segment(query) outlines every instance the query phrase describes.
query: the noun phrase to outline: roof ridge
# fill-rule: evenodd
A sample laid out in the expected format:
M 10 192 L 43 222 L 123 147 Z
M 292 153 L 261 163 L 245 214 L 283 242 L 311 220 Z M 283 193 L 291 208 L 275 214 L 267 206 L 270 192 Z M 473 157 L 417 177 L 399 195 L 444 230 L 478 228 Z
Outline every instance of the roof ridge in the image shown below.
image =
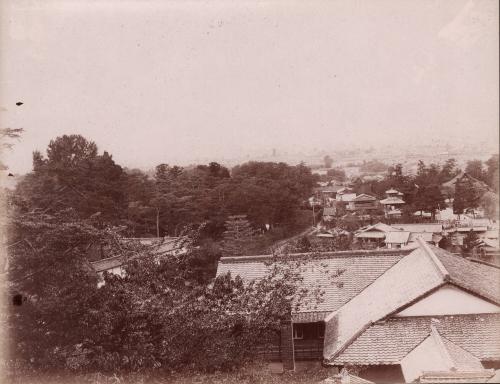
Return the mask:
M 443 341 L 441 336 L 434 325 L 432 323 L 430 327 L 431 328 L 430 335 L 431 336 L 438 347 L 439 351 L 441 355 L 446 361 L 447 364 L 451 370 L 455 370 L 456 368 L 455 363 L 446 346 Z
M 404 255 L 409 254 L 412 250 L 402 249 L 381 249 L 377 250 L 350 250 L 342 251 L 320 252 L 292 253 L 285 256 L 277 256 L 272 254 L 240 256 L 227 256 L 219 258 L 219 262 L 223 263 L 232 262 L 244 262 L 260 260 L 269 260 L 275 258 L 283 260 L 289 260 L 306 256 L 310 256 L 315 259 L 319 259 L 333 257 L 346 257 L 350 256 L 357 257 L 380 256 L 385 256 Z
M 429 258 L 433 263 L 438 271 L 440 272 L 442 276 L 445 281 L 449 281 L 450 279 L 450 274 L 440 260 L 432 250 L 429 246 L 425 240 L 420 237 L 417 237 L 417 241 L 420 245 L 420 246 L 424 251 L 424 252 Z

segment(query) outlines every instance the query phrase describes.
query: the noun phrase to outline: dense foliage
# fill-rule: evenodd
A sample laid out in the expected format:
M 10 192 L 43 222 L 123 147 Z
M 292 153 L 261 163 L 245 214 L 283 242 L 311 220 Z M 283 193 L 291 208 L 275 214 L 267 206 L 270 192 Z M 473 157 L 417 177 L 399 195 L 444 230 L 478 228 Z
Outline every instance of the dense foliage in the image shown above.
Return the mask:
M 235 167 L 232 171 L 216 163 L 187 168 L 158 164 L 153 175 L 120 167 L 107 152 L 100 154 L 96 144 L 77 134 L 52 140 L 45 155 L 38 152 L 33 153 L 33 171 L 24 177 L 9 198 L 8 219 L 9 281 L 4 288 L 23 305 L 8 303 L 2 325 L 9 326 L 9 346 L 13 372 L 63 370 L 85 372 L 97 370 L 101 372 L 181 371 L 195 367 L 196 371 L 229 370 L 255 358 L 257 351 L 276 339 L 281 319 L 289 315 L 300 278 L 295 264 L 275 261 L 269 265 L 269 274 L 257 282 L 245 285 L 239 278 L 227 275 L 215 279 L 215 270 L 223 243 L 227 248 L 241 241 L 234 231 L 234 219 L 241 218 L 243 237 L 255 236 L 255 243 L 274 242 L 288 235 L 285 228 L 295 228 L 297 222 L 304 225 L 298 203 L 310 194 L 314 181 L 309 169 L 303 165 L 291 166 L 281 163 L 264 163 L 252 162 Z M 138 241 L 124 241 L 123 237 L 177 235 L 187 251 L 183 255 L 160 257 Z M 125 263 L 125 276 L 104 274 L 104 286 L 97 288 L 98 276 L 88 261 L 101 257 L 120 257 Z

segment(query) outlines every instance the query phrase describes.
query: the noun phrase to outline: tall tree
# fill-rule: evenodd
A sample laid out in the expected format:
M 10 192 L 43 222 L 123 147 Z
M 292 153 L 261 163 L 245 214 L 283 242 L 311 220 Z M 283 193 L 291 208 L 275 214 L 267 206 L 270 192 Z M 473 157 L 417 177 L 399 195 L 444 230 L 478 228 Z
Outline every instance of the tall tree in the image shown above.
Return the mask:
M 88 217 L 98 213 L 104 221 L 117 223 L 125 213 L 126 200 L 124 194 L 124 174 L 122 168 L 114 162 L 110 154 L 105 151 L 102 155 L 98 154 L 96 144 L 79 135 L 65 135 L 51 141 L 47 149 L 47 158 L 39 152 L 33 152 L 33 172 L 29 173 L 17 186 L 18 191 L 17 196 L 22 202 L 22 206 L 28 211 L 38 209 L 48 213 L 54 213 L 60 210 L 71 208 L 82 217 Z
M 226 222 L 226 230 L 223 235 L 224 239 L 222 245 L 222 251 L 225 256 L 240 256 L 244 254 L 246 244 L 250 241 L 255 233 L 245 215 L 231 215 Z
M 486 171 L 486 181 L 491 188 L 497 193 L 499 192 L 499 155 L 497 154 L 490 157 L 485 163 L 487 168 Z
M 481 195 L 470 178 L 465 175 L 457 181 L 455 185 L 455 193 L 453 203 L 453 209 L 454 213 L 459 215 L 463 213 L 464 209 L 469 208 L 477 208 L 479 205 L 480 197 Z
M 467 164 L 465 170 L 466 173 L 475 178 L 482 181 L 485 181 L 486 177 L 484 170 L 483 164 L 481 160 L 471 160 L 467 162 Z
M 450 158 L 443 164 L 440 175 L 440 183 L 445 182 L 450 180 L 454 177 L 459 174 L 460 171 L 457 167 L 457 163 L 455 159 L 454 158 Z

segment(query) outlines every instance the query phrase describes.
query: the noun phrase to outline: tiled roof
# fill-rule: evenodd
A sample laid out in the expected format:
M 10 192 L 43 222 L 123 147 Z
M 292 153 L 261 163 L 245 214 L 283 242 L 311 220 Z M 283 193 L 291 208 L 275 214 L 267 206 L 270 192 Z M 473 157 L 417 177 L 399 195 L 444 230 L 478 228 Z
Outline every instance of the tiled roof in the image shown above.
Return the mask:
M 452 364 L 452 368 L 457 370 L 464 371 L 482 370 L 483 368 L 480 359 L 461 347 L 445 338 L 439 336 L 445 348 L 447 354 L 450 358 Z
M 471 232 L 469 231 L 478 232 L 485 232 L 487 231 L 487 227 L 485 226 L 475 226 L 473 227 L 457 227 L 456 230 L 458 232 Z
M 392 188 L 384 192 L 387 194 L 396 194 L 400 192 L 396 190 Z
M 417 240 L 417 238 L 421 238 L 427 242 L 432 242 L 434 233 L 430 232 L 411 232 L 409 238 L 409 242 L 416 242 Z
M 385 243 L 390 243 L 405 244 L 407 243 L 410 236 L 410 232 L 398 231 L 394 232 L 389 232 L 386 234 Z
M 388 204 L 386 205 L 395 204 L 404 204 L 405 202 L 401 199 L 398 197 L 388 197 L 380 201 L 381 204 Z
M 362 201 L 376 201 L 376 198 L 370 195 L 366 194 L 361 194 L 357 196 L 351 201 L 353 201 L 357 202 Z
M 469 261 L 427 244 L 419 238 L 420 247 L 409 254 L 388 270 L 358 295 L 337 311 L 325 318 L 326 326 L 324 354 L 325 358 L 330 360 L 340 353 L 368 327 L 374 322 L 386 317 L 417 300 L 429 292 L 449 282 L 497 304 L 500 304 L 500 289 L 498 283 L 500 276 L 498 269 Z
M 340 190 L 344 189 L 344 187 L 337 185 L 332 186 L 320 187 L 318 189 L 319 192 L 324 192 L 328 193 L 332 192 L 336 193 Z
M 301 260 L 300 265 L 296 265 L 303 279 L 302 286 L 308 288 L 311 292 L 299 312 L 331 312 L 336 310 L 356 295 L 407 254 L 409 251 L 378 250 L 372 251 L 325 252 L 316 255 L 306 254 L 298 254 L 285 256 L 282 260 Z M 269 256 L 250 256 L 246 257 L 220 258 L 216 276 L 223 275 L 230 271 L 233 276 L 239 275 L 245 281 L 255 280 L 264 277 L 269 270 L 269 262 L 274 259 Z M 316 296 L 313 292 L 316 288 L 324 292 L 323 301 L 319 303 L 315 300 Z M 337 271 L 342 271 L 339 277 L 333 277 Z
M 124 260 L 122 256 L 117 256 L 109 258 L 103 259 L 96 261 L 90 262 L 90 264 L 94 269 L 96 272 L 100 272 L 108 270 L 122 265 Z
M 442 224 L 392 224 L 392 227 L 406 231 L 412 232 L 416 232 L 420 233 L 422 232 L 441 233 L 443 229 L 443 228 Z
M 464 289 L 468 290 L 489 300 L 500 306 L 500 284 L 498 283 L 500 279 L 500 269 L 483 264 L 472 262 L 459 256 L 454 255 L 438 247 L 429 246 L 439 259 L 449 274 L 450 278 L 450 282 Z
M 387 233 L 399 231 L 400 230 L 381 222 L 359 229 L 355 235 L 355 237 L 360 238 L 379 238 L 384 239 Z
M 412 350 L 429 336 L 432 326 L 434 326 L 441 336 L 448 341 L 448 347 L 450 342 L 481 360 L 500 360 L 500 314 L 474 314 L 469 315 L 406 317 L 393 317 L 372 325 L 339 355 L 335 358 L 334 363 L 340 365 L 346 364 L 365 365 L 398 364 Z M 462 358 L 454 347 L 452 354 L 459 365 Z

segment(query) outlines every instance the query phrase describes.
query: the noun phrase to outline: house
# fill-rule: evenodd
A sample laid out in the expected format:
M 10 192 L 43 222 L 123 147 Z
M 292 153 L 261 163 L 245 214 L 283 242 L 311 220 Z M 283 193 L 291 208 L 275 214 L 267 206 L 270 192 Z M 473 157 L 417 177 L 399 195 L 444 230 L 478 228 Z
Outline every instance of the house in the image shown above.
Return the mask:
M 338 367 L 353 365 L 367 367 L 360 376 L 368 380 L 391 383 L 428 380 L 435 375 L 457 375 L 494 376 L 490 369 L 500 366 L 500 288 L 498 284 L 500 269 L 456 256 L 419 240 L 420 247 L 407 255 L 346 304 L 325 318 L 325 339 L 324 352 L 325 364 Z
M 370 243 L 378 246 L 382 246 L 385 240 L 386 236 L 389 232 L 398 231 L 397 229 L 386 224 L 379 222 L 379 223 L 372 225 L 367 226 L 357 231 L 354 236 L 357 240 L 365 244 Z
M 387 197 L 379 202 L 383 206 L 384 210 L 385 217 L 401 217 L 402 212 L 401 211 L 401 207 L 406 203 L 402 198 L 403 194 L 395 189 L 390 189 L 385 192 Z
M 413 251 L 391 250 L 338 252 L 313 255 L 297 254 L 289 257 L 303 259 L 300 269 L 303 285 L 313 291 L 319 289 L 324 292 L 322 301 L 308 296 L 282 325 L 273 358 L 282 362 L 285 369 L 293 369 L 304 360 L 322 361 L 324 365 L 339 369 L 347 383 L 348 375 L 343 369 L 355 366 L 359 369 L 358 377 L 366 381 L 390 383 L 429 382 L 484 382 L 494 376 L 494 369 L 500 366 L 500 269 L 460 257 L 430 245 L 419 238 L 419 247 Z M 247 282 L 264 277 L 269 268 L 269 256 L 250 256 L 235 258 L 220 258 L 217 276 L 231 272 L 233 276 L 238 275 Z M 328 271 L 337 273 L 337 278 L 333 281 Z
M 322 252 L 313 255 L 307 254 L 292 254 L 287 257 L 291 260 L 301 260 L 300 273 L 303 280 L 302 285 L 310 291 L 298 310 L 291 313 L 291 320 L 285 323 L 282 335 L 275 343 L 274 347 L 265 354 L 270 360 L 282 362 L 285 367 L 291 368 L 295 367 L 295 361 L 315 361 L 319 364 L 322 360 L 323 354 L 323 345 L 324 319 L 327 315 L 341 307 L 370 284 L 378 277 L 404 257 L 410 251 L 382 249 L 384 250 L 360 251 Z M 217 270 L 217 276 L 226 275 L 229 271 L 232 276 L 240 276 L 243 280 L 248 282 L 264 277 L 270 268 L 269 264 L 274 258 L 270 255 L 258 256 L 222 257 L 219 262 Z M 317 289 L 324 292 L 322 299 L 318 299 L 313 291 Z M 334 284 L 332 275 L 342 271 L 339 277 L 334 279 L 340 284 Z
M 366 194 L 360 194 L 354 198 L 349 201 L 346 209 L 350 211 L 363 211 L 378 210 L 380 206 L 379 205 L 378 200 L 374 197 L 370 195 Z
M 122 244 L 133 243 L 137 242 L 142 245 L 150 248 L 155 256 L 159 258 L 160 257 L 170 255 L 180 255 L 186 253 L 187 249 L 180 242 L 181 238 L 177 237 L 166 237 L 162 238 L 126 238 L 122 239 Z M 125 270 L 124 265 L 127 259 L 121 255 L 105 258 L 95 261 L 89 263 L 90 267 L 98 274 L 99 278 L 98 287 L 104 286 L 104 273 L 107 273 L 122 277 L 125 277 Z M 140 255 L 130 258 L 138 258 Z
M 407 247 L 411 249 L 416 247 L 415 245 L 418 238 L 422 238 L 426 242 L 437 245 L 442 238 L 442 233 L 443 229 L 442 224 L 395 224 L 389 225 L 382 223 L 379 223 L 362 228 L 355 233 L 355 238 L 359 241 L 365 244 L 370 243 L 380 247 L 385 244 L 387 248 L 403 248 Z
M 314 191 L 317 197 L 321 199 L 325 202 L 329 199 L 331 199 L 335 200 L 337 195 L 338 191 L 343 189 L 345 187 L 343 187 L 339 185 L 332 185 L 328 186 L 323 186 L 315 188 Z
M 477 257 L 481 260 L 488 262 L 495 265 L 500 266 L 500 246 L 498 238 L 495 239 L 484 238 L 479 240 L 477 244 L 473 249 L 473 256 Z
M 352 201 L 356 196 L 356 194 L 352 188 L 347 187 L 343 187 L 337 191 L 336 198 L 337 201 L 348 202 Z

